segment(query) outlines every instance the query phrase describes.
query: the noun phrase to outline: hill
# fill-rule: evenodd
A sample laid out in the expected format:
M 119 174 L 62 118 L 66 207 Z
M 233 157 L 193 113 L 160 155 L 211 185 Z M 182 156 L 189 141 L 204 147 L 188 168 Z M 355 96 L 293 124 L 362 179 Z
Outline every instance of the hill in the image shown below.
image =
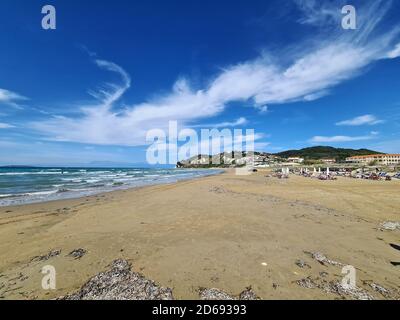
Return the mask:
M 375 151 L 367 149 L 353 149 L 337 148 L 325 146 L 318 146 L 314 147 L 305 148 L 298 150 L 290 150 L 281 152 L 274 155 L 284 158 L 293 157 L 301 157 L 305 159 L 316 159 L 333 158 L 339 161 L 343 160 L 347 157 L 362 155 L 376 154 L 380 154 L 380 152 Z

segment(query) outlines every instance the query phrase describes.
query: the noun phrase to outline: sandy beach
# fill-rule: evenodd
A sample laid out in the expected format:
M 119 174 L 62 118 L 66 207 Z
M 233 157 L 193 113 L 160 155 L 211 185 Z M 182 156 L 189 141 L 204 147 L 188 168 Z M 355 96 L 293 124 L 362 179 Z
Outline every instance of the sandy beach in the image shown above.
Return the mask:
M 343 296 L 324 290 L 317 284 L 341 281 L 342 265 L 353 265 L 357 272 L 357 286 L 376 299 L 399 299 L 400 269 L 392 265 L 390 261 L 400 261 L 400 252 L 390 247 L 390 243 L 400 244 L 400 230 L 381 230 L 379 226 L 383 221 L 400 221 L 400 181 L 375 181 L 341 178 L 335 181 L 322 181 L 292 175 L 287 181 L 265 176 L 266 172 L 260 171 L 249 176 L 237 176 L 230 170 L 224 174 L 170 184 L 113 192 L 84 198 L 0 208 L 0 299 L 51 299 L 76 291 L 90 278 L 108 267 L 113 260 L 123 258 L 132 263 L 133 269 L 162 286 L 172 288 L 175 299 L 197 299 L 199 288 L 218 288 L 235 296 L 249 286 L 262 299 L 354 299 L 351 295 Z M 46 265 L 55 266 L 57 273 L 57 290 L 43 290 L 41 268 Z M 84 248 L 85 254 L 77 259 L 68 255 L 70 251 Z M 330 260 L 326 263 L 320 263 L 311 253 L 321 253 Z M 57 254 L 44 257 L 53 250 L 59 250 Z M 378 290 L 374 284 L 388 291 Z

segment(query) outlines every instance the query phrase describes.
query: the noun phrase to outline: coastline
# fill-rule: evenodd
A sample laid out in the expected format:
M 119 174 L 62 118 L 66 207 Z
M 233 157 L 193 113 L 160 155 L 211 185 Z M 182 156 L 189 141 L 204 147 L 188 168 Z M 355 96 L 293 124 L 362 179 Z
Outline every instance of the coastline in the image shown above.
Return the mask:
M 192 169 L 186 168 L 188 169 L 173 169 L 179 172 L 187 172 L 187 173 L 204 171 L 204 174 L 182 177 L 178 175 L 158 175 L 162 178 L 154 179 L 149 179 L 145 175 L 142 180 L 135 177 L 135 183 L 114 183 L 110 186 L 101 188 L 89 188 L 82 190 L 67 189 L 63 188 L 59 189 L 60 185 L 58 185 L 56 189 L 44 191 L 34 190 L 30 190 L 29 192 L 12 194 L 0 194 L 0 207 L 7 207 L 38 203 L 43 203 L 62 200 L 83 198 L 116 191 L 126 190 L 156 185 L 176 183 L 180 181 L 185 181 L 220 174 L 224 172 L 222 168 Z M 105 168 L 93 168 L 99 170 L 117 170 L 114 168 L 107 169 Z M 48 168 L 51 170 L 58 170 L 61 168 Z M 146 170 L 139 168 L 134 168 L 134 170 Z M 43 195 L 44 196 L 35 197 L 35 195 Z M 44 168 L 34 168 L 37 169 L 46 169 Z M 155 168 L 155 170 L 163 170 L 159 169 Z M 76 168 L 75 170 L 79 169 L 83 168 Z
M 104 193 L 87 197 L 0 208 L 0 299 L 49 299 L 68 294 L 80 288 L 89 278 L 106 269 L 115 259 L 122 258 L 132 263 L 133 269 L 163 286 L 172 288 L 177 299 L 197 299 L 199 287 L 211 288 L 216 287 L 234 295 L 251 286 L 256 294 L 263 299 L 338 299 L 337 295 L 316 288 L 307 290 L 296 282 L 311 277 L 315 283 L 324 272 L 324 281 L 338 281 L 341 277 L 341 268 L 328 264 L 322 265 L 305 252 L 321 252 L 330 259 L 355 266 L 358 272 L 357 285 L 368 291 L 378 300 L 386 297 L 372 290 L 366 281 L 371 281 L 394 291 L 399 281 L 398 270 L 389 261 L 398 259 L 398 254 L 387 245 L 398 241 L 399 230 L 381 231 L 378 226 L 384 221 L 399 221 L 400 200 L 397 196 L 400 181 L 383 182 L 340 178 L 336 181 L 321 181 L 292 176 L 287 180 L 267 178 L 262 170 L 250 176 L 235 176 L 232 170 L 227 170 L 222 174 L 182 181 L 176 183 L 141 187 Z M 45 265 L 54 265 L 57 271 L 57 290 L 46 291 L 40 287 L 42 276 L 40 270 Z M 87 252 L 78 259 L 71 258 L 68 253 L 81 248 Z M 33 258 L 46 256 L 52 250 L 60 250 L 59 254 L 40 260 Z M 303 260 L 309 267 L 301 268 L 296 265 L 296 260 Z

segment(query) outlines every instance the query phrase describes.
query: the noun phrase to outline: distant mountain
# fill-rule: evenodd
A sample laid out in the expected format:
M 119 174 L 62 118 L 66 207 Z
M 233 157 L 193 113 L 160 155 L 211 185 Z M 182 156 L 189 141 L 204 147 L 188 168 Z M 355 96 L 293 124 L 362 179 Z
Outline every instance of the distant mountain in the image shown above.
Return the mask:
M 332 158 L 338 161 L 345 160 L 345 158 L 353 156 L 365 155 L 376 154 L 382 154 L 379 152 L 367 149 L 351 149 L 337 148 L 325 146 L 318 146 L 314 147 L 305 148 L 298 150 L 290 150 L 281 152 L 274 155 L 284 158 L 295 157 L 301 157 L 305 159 L 313 159 L 317 160 L 327 158 Z
M 174 168 L 174 165 L 163 165 L 161 164 L 151 165 L 146 162 L 129 163 L 106 161 L 95 161 L 88 163 L 60 164 L 51 164 L 31 166 L 32 165 L 0 165 L 0 169 L 34 169 L 57 168 L 97 168 L 95 169 L 104 168 L 146 168 L 169 169 Z
M 132 168 L 137 166 L 137 165 L 130 163 L 119 162 L 109 161 L 93 161 L 82 165 L 92 168 Z
M 172 165 L 168 165 L 170 164 L 164 165 L 159 164 L 155 165 L 151 165 L 146 162 L 128 163 L 119 162 L 105 161 L 93 161 L 88 164 L 84 165 L 84 167 L 103 168 L 152 168 L 169 169 L 175 167 Z
M 22 165 L 6 165 L 4 166 L 0 166 L 0 168 L 13 169 L 33 169 L 38 168 L 34 166 Z

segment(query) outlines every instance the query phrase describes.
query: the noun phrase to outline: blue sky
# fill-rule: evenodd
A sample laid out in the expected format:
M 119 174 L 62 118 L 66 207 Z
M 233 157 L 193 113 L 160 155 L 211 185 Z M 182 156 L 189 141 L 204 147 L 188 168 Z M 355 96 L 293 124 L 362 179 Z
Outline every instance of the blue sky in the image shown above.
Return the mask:
M 144 162 L 146 155 L 146 132 L 155 128 L 167 128 L 169 120 L 176 120 L 181 128 L 198 128 L 219 127 L 254 129 L 257 135 L 256 149 L 271 152 L 318 145 L 373 149 L 385 152 L 400 152 L 400 3 L 387 0 L 337 1 L 288 0 L 284 1 L 227 0 L 91 1 L 46 1 L 2 0 L 0 8 L 0 164 L 80 165 L 97 161 L 128 163 Z M 353 4 L 357 11 L 357 30 L 344 30 L 341 26 L 341 7 L 346 4 Z M 41 29 L 41 7 L 47 4 L 54 5 L 57 11 L 57 30 Z

